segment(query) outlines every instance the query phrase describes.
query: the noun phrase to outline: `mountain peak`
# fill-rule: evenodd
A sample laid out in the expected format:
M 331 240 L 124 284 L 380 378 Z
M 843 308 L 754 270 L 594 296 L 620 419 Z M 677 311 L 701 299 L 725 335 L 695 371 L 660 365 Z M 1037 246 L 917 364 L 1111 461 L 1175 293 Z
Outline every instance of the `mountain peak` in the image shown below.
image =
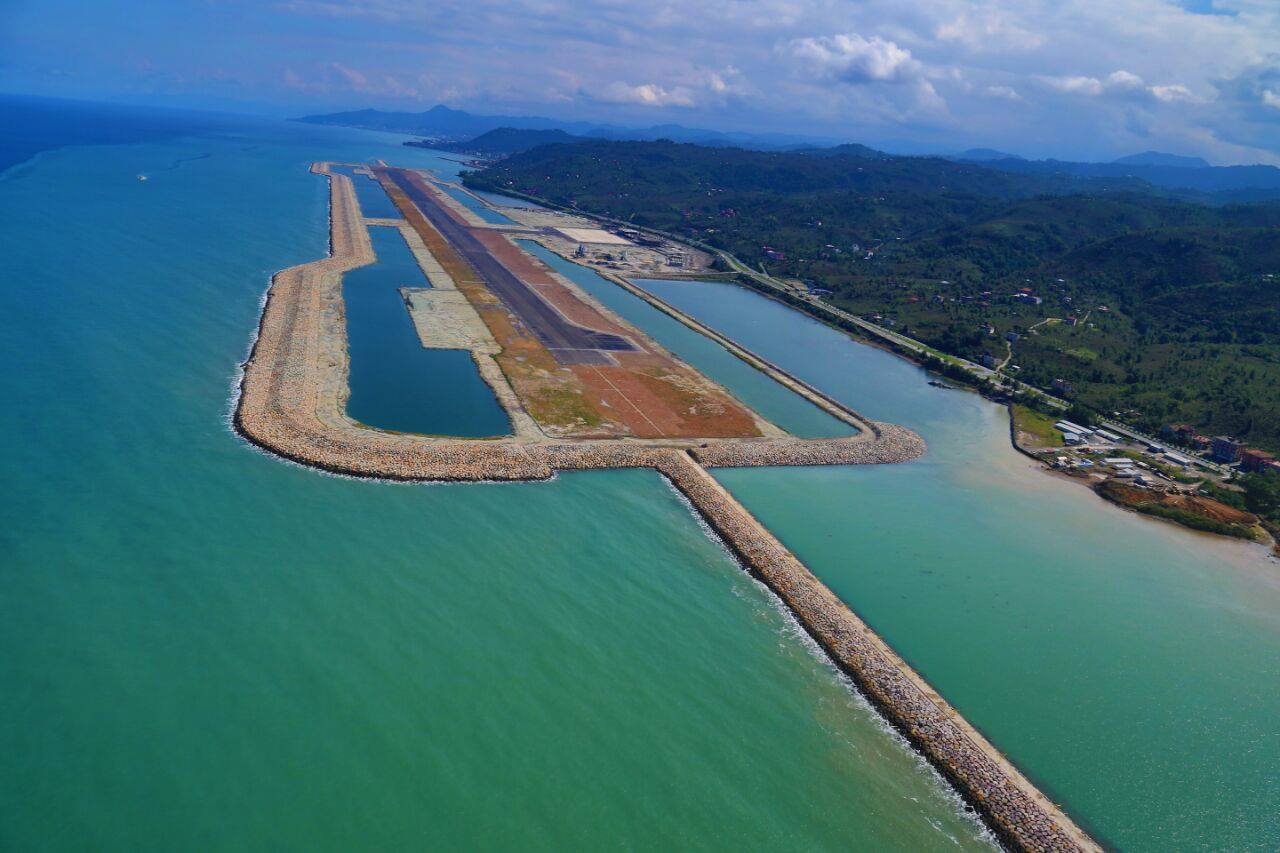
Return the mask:
M 1023 158 L 1017 155 L 988 148 L 973 148 L 961 152 L 957 155 L 957 159 L 982 162 L 983 161 L 1010 160 L 1022 160 Z
M 1116 164 L 1142 166 L 1157 166 L 1187 168 L 1208 168 L 1212 165 L 1200 157 L 1190 157 L 1155 151 L 1146 151 L 1141 153 L 1119 158 L 1112 162 Z

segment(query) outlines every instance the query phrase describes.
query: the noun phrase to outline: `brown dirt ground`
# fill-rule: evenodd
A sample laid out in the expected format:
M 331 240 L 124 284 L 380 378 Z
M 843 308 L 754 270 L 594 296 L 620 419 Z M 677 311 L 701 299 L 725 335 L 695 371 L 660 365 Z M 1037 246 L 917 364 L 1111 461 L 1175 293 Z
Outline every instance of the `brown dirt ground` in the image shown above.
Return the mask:
M 1222 523 L 1249 526 L 1256 525 L 1259 521 L 1257 516 L 1203 496 L 1182 494 L 1161 494 L 1112 482 L 1107 485 L 1107 492 L 1114 500 L 1127 506 L 1133 507 L 1157 505 L 1187 511 Z

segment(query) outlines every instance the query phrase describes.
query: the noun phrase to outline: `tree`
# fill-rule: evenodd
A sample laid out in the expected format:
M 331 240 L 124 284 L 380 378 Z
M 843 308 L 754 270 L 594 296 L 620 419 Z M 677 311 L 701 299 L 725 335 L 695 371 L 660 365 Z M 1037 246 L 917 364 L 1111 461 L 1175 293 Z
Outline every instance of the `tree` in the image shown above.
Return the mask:
M 1096 416 L 1091 410 L 1078 403 L 1073 403 L 1068 411 L 1066 416 L 1068 420 L 1086 426 L 1092 426 L 1096 421 Z
M 1280 519 L 1280 476 L 1270 473 L 1254 473 L 1243 476 L 1239 482 L 1245 492 L 1245 503 L 1250 511 L 1262 517 L 1272 519 Z

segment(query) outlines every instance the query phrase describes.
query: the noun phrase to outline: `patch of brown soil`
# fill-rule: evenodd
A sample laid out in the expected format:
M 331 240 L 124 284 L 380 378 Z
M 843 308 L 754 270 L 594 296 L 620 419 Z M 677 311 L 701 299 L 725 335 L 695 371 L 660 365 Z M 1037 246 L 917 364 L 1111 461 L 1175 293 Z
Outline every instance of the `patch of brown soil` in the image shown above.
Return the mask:
M 1100 484 L 1098 491 L 1114 502 L 1133 509 L 1160 507 L 1184 511 L 1224 524 L 1250 527 L 1259 523 L 1259 517 L 1208 497 L 1178 493 L 1159 493 L 1110 480 Z
M 1170 495 L 1162 496 L 1161 505 L 1187 510 L 1223 523 L 1250 526 L 1257 524 L 1259 520 L 1257 516 L 1213 499 L 1197 495 Z

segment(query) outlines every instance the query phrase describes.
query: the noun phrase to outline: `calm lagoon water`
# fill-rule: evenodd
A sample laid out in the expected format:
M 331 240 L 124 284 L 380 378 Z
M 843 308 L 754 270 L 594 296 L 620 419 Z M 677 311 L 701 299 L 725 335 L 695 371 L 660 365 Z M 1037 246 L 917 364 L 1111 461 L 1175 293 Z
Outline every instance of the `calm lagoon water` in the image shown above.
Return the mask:
M 113 144 L 60 147 L 56 128 L 40 137 L 47 150 L 0 179 L 0 357 L 4 358 L 0 475 L 8 486 L 0 515 L 0 848 L 10 850 L 267 849 L 778 849 L 955 850 L 989 846 L 944 788 L 810 649 L 769 597 L 708 537 L 658 476 L 641 470 L 567 475 L 549 483 L 460 487 L 391 485 L 325 476 L 252 451 L 227 429 L 228 399 L 272 272 L 326 252 L 326 184 L 306 171 L 314 158 L 357 162 L 375 158 L 446 171 L 455 165 L 394 135 L 248 120 L 212 134 L 200 126 Z
M 929 387 L 923 371 L 746 289 L 719 283 L 637 281 L 642 286 L 873 418 L 910 425 L 930 443 L 927 457 L 905 466 L 717 471 L 718 478 L 1006 753 L 1105 841 L 1128 850 L 1274 850 L 1280 845 L 1280 565 L 1260 548 L 1195 534 L 1115 509 L 1083 488 L 1044 475 L 1010 448 L 1006 411 L 971 394 Z
M 479 201 L 468 193 L 452 186 L 443 186 L 442 189 L 476 215 L 484 222 L 492 224 L 509 224 L 513 222 L 510 218 Z
M 491 204 L 498 207 L 523 208 L 539 208 L 541 205 L 525 199 L 479 190 L 470 190 L 474 195 Z
M 352 180 L 363 216 L 373 218 L 402 219 L 401 214 L 379 183 L 372 176 L 365 174 L 357 174 L 353 166 L 332 166 L 332 170 L 347 176 Z
M 431 286 L 397 228 L 377 225 L 368 229 L 378 262 L 347 272 L 343 284 L 350 361 L 348 414 L 357 421 L 381 429 L 424 434 L 469 437 L 488 437 L 510 434 L 510 422 L 467 350 L 424 349 L 398 288 L 407 287 L 423 288 Z

